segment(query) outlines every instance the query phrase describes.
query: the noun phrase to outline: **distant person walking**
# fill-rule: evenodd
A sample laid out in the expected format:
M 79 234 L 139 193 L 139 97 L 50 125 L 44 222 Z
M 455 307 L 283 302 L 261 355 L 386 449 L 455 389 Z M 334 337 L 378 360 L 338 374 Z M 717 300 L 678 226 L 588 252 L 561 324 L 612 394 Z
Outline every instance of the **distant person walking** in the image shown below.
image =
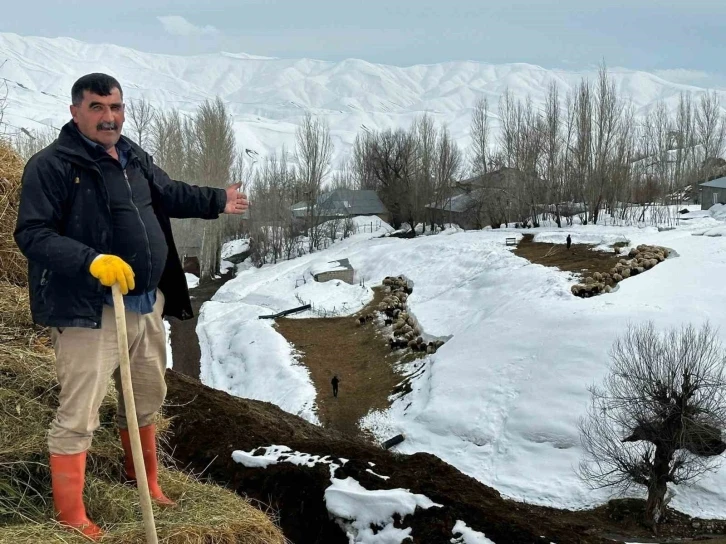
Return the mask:
M 337 399 L 338 393 L 338 385 L 340 380 L 338 379 L 337 375 L 333 375 L 335 376 L 332 378 L 331 382 L 333 389 L 333 394 Z
M 570 237 L 569 233 L 566 239 L 567 249 L 569 250 L 571 246 L 572 242 L 571 235 Z

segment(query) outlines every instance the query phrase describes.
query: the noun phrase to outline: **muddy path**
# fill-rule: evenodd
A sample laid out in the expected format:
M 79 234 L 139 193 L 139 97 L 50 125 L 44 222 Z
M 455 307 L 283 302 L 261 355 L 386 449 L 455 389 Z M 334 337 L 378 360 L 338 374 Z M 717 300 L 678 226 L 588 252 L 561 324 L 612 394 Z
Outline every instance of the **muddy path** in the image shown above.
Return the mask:
M 330 318 L 281 318 L 276 321 L 275 327 L 300 354 L 300 360 L 309 370 L 317 392 L 316 402 L 321 423 L 325 426 L 352 435 L 360 434 L 357 422 L 371 410 L 381 410 L 389 407 L 389 397 L 405 377 L 394 370 L 395 366 L 402 358 L 401 351 L 391 351 L 387 341 L 388 336 L 373 320 L 359 325 L 357 318 L 373 312 L 385 295 L 381 289 L 375 288 L 373 301 L 353 316 Z M 334 398 L 331 381 L 335 374 L 340 379 L 338 396 Z

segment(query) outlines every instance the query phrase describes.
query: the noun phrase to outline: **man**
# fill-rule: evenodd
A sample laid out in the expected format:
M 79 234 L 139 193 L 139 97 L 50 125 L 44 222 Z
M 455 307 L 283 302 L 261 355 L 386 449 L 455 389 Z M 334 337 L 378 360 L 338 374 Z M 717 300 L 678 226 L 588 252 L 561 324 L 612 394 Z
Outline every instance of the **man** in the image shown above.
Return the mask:
M 170 179 L 136 143 L 121 135 L 124 119 L 123 93 L 119 81 L 107 75 L 95 73 L 80 78 L 72 87 L 71 120 L 61 129 L 58 139 L 30 159 L 24 170 L 15 240 L 28 261 L 31 311 L 36 324 L 50 327 L 60 388 L 58 409 L 48 435 L 54 507 L 59 521 L 96 541 L 103 535 L 101 529 L 87 518 L 82 498 L 85 476 L 86 454 L 99 423 L 98 411 L 112 375 L 119 393 L 118 419 L 128 479 L 135 479 L 118 366 L 119 362 L 111 286 L 118 282 L 125 301 L 131 371 L 144 458 L 151 496 L 159 505 L 174 506 L 158 486 L 154 417 L 165 399 L 166 342 L 163 315 L 186 319 L 193 315 L 185 277 L 172 237 L 170 217 L 217 219 L 221 213 L 240 214 L 249 206 L 238 184 L 222 189 L 194 186 Z
M 339 380 L 336 374 L 334 377 L 332 378 L 331 382 L 333 389 L 333 394 L 337 399 L 338 392 L 338 388 Z
M 572 240 L 570 235 L 569 233 L 566 239 L 566 243 L 568 251 L 571 248 Z

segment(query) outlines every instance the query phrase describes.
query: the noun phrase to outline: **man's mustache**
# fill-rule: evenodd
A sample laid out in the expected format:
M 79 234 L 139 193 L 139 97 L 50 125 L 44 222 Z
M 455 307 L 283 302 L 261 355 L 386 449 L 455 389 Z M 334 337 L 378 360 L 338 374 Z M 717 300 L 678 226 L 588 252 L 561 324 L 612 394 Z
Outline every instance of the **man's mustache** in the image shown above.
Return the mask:
M 113 122 L 102 122 L 97 125 L 97 130 L 116 130 L 119 128 L 118 127 L 117 123 Z

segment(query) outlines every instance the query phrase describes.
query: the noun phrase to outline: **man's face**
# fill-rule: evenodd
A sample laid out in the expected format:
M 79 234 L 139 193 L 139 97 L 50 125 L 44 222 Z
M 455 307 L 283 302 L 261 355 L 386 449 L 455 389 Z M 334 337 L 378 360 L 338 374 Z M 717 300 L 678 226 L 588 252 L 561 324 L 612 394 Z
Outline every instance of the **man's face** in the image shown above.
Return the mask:
M 91 140 L 102 145 L 107 149 L 113 148 L 119 140 L 125 118 L 123 101 L 119 89 L 114 88 L 109 96 L 97 95 L 85 90 L 83 100 L 79 106 L 70 105 L 71 114 L 81 133 Z

